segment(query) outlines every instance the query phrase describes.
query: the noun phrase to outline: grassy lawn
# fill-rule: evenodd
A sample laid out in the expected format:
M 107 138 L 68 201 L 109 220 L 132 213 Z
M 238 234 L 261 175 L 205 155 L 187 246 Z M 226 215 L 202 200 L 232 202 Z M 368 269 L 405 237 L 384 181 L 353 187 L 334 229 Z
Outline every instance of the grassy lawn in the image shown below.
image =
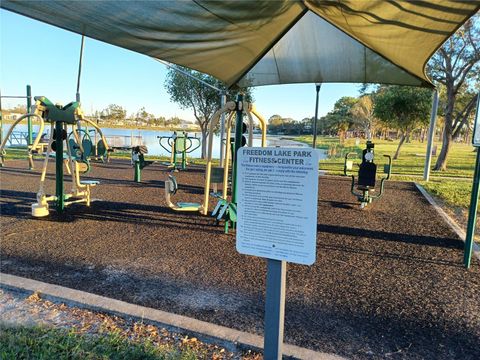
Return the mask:
M 398 159 L 393 161 L 392 172 L 393 176 L 411 176 L 415 177 L 423 175 L 426 148 L 426 144 L 414 141 L 403 145 Z M 462 177 L 468 179 L 472 179 L 475 160 L 475 153 L 472 146 L 468 144 L 459 143 L 455 143 L 449 156 L 448 161 L 448 169 L 444 172 L 431 171 L 431 177 Z M 336 148 L 336 154 L 329 159 L 321 161 L 321 168 L 332 174 L 343 174 L 344 155 L 348 152 L 356 152 L 360 154 L 365 145 L 365 140 L 360 141 L 360 145 L 355 146 L 355 139 L 347 139 L 344 145 L 339 144 L 338 138 L 331 138 L 319 137 L 317 148 L 328 149 Z M 384 154 L 393 156 L 396 150 L 398 143 L 397 141 L 375 140 L 376 161 L 379 165 L 386 163 L 382 158 Z M 295 139 L 310 144 L 311 144 L 312 136 L 303 136 Z M 432 165 L 436 162 L 437 156 L 432 156 Z M 438 144 L 438 149 L 437 154 L 440 152 L 441 144 Z
M 0 359 L 105 359 L 178 359 L 187 360 L 202 357 L 197 351 L 186 349 L 179 350 L 167 345 L 157 345 L 150 341 L 133 341 L 114 333 L 110 333 L 99 335 L 79 334 L 74 331 L 42 327 L 12 327 L 0 325 Z
M 466 182 L 447 180 L 434 180 L 427 183 L 425 182 L 421 182 L 422 186 L 428 191 L 432 194 L 441 198 L 447 205 L 468 208 L 470 204 L 470 199 L 471 195 L 472 185 L 470 182 Z

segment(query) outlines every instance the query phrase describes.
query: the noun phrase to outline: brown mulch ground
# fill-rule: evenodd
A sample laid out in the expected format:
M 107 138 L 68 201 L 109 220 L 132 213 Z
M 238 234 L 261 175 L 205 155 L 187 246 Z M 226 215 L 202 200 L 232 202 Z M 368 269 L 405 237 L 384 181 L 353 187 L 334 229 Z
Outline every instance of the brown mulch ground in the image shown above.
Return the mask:
M 288 265 L 285 338 L 287 342 L 317 350 L 359 359 L 478 359 L 480 339 L 480 267 L 476 260 L 470 272 L 462 267 L 462 243 L 415 188 L 412 183 L 391 182 L 386 185 L 386 196 L 362 212 L 349 192 L 349 181 L 336 177 L 320 177 L 319 184 L 317 262 L 311 267 L 292 264 Z M 118 161 L 94 166 L 91 176 L 102 183 L 92 192 L 103 201 L 94 202 L 90 208 L 74 204 L 62 216 L 53 212 L 47 219 L 32 219 L 29 206 L 34 200 L 38 184 L 38 172 L 24 171 L 25 161 L 11 161 L 1 170 L 2 210 L 1 271 L 82 290 L 172 312 L 255 333 L 262 334 L 266 260 L 237 254 L 233 235 L 223 235 L 223 227 L 214 225 L 212 219 L 196 214 L 176 213 L 165 207 L 163 184 L 165 169 L 157 163 L 143 170 L 141 185 L 133 182 L 133 171 L 127 162 Z M 176 201 L 201 201 L 203 171 L 192 169 L 177 174 L 180 189 Z M 53 176 L 49 185 L 53 192 Z

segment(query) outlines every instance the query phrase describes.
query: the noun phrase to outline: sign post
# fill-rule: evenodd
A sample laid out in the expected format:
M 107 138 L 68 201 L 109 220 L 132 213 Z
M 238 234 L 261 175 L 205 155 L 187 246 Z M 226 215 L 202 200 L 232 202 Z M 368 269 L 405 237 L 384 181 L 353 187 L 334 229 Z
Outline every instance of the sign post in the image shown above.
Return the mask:
M 472 255 L 475 231 L 477 214 L 478 203 L 480 183 L 480 114 L 479 116 L 480 108 L 480 93 L 477 93 L 477 99 L 476 116 L 475 116 L 473 137 L 472 142 L 476 149 L 476 162 L 473 181 L 467 228 L 467 232 L 465 241 L 464 258 L 464 265 L 466 268 L 470 268 Z
M 238 150 L 237 230 L 236 247 L 239 253 L 267 258 L 267 270 L 265 316 L 264 359 L 281 359 L 282 355 L 287 261 L 311 266 L 315 261 L 316 252 L 318 182 L 318 152 L 313 148 L 277 148 L 243 147 Z

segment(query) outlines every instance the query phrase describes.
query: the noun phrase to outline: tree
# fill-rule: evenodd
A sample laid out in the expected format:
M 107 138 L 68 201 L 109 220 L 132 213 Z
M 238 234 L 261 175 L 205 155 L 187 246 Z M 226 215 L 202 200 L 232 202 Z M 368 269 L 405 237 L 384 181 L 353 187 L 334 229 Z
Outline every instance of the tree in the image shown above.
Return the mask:
M 353 117 L 355 124 L 359 125 L 365 133 L 367 140 L 371 139 L 375 132 L 375 128 L 377 123 L 377 120 L 374 115 L 374 104 L 371 95 L 362 95 L 359 99 L 353 106 L 351 110 L 351 114 Z
M 171 126 L 177 126 L 181 123 L 181 119 L 179 117 L 175 116 L 172 117 L 167 120 L 168 125 Z
M 431 90 L 404 86 L 381 86 L 374 98 L 374 116 L 381 120 L 390 127 L 401 131 L 401 136 L 400 141 L 393 159 L 397 159 L 400 153 L 401 146 L 410 135 L 412 131 L 418 127 L 428 123 L 431 103 Z
M 147 112 L 143 106 L 137 113 L 136 113 L 134 118 L 137 126 L 142 125 L 150 124 L 154 124 L 155 117 L 154 115 Z
M 343 97 L 336 101 L 334 105 L 334 109 L 331 111 L 324 117 L 320 120 L 325 126 L 329 131 L 337 133 L 340 139 L 340 143 L 344 142 L 346 135 L 346 133 L 353 124 L 354 122 L 352 115 L 352 109 L 357 101 L 355 97 L 348 97 Z
M 110 104 L 106 109 L 102 110 L 100 117 L 102 120 L 106 121 L 117 122 L 125 119 L 126 117 L 126 110 L 122 107 L 119 105 L 114 104 Z
M 480 70 L 480 26 L 479 16 L 474 16 L 461 27 L 455 34 L 451 36 L 435 54 L 429 63 L 427 70 L 432 79 L 438 83 L 444 88 L 441 92 L 445 95 L 440 98 L 443 112 L 444 120 L 443 142 L 441 151 L 437 159 L 434 170 L 446 170 L 448 156 L 453 140 L 459 136 L 463 127 L 468 125 L 468 121 L 475 105 L 476 97 L 473 93 L 473 88 L 479 84 Z
M 192 78 L 174 69 L 168 69 L 165 86 L 172 101 L 176 102 L 182 109 L 192 109 L 196 120 L 201 130 L 202 136 L 202 158 L 206 157 L 207 141 L 209 133 L 210 121 L 215 111 L 220 108 L 220 96 L 219 92 L 209 87 L 194 79 L 198 79 L 215 87 L 220 89 L 225 88 L 221 82 L 209 75 L 205 74 L 183 67 L 177 66 L 178 69 L 189 74 L 194 78 Z M 241 89 L 238 91 L 244 93 L 244 100 L 248 101 L 252 101 L 251 91 L 248 89 Z M 236 95 L 236 93 L 230 93 L 232 100 Z

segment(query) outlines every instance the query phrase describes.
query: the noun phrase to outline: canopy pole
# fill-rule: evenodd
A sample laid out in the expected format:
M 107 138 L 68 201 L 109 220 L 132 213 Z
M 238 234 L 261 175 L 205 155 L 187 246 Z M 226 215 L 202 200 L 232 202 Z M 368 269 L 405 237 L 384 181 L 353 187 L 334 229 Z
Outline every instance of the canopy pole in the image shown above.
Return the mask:
M 76 97 L 76 101 L 79 102 L 80 102 L 80 84 L 82 67 L 83 53 L 84 47 L 85 37 L 86 36 L 82 35 L 81 42 L 80 53 L 79 58 L 78 75 L 77 80 Z
M 225 129 L 225 113 L 222 113 L 221 117 L 220 128 L 220 166 L 224 168 L 223 162 L 224 164 L 224 149 Z M 220 98 L 220 108 L 224 107 L 226 103 L 226 92 L 222 90 Z M 227 139 L 226 146 L 228 146 L 228 141 Z
M 464 254 L 464 265 L 466 269 L 470 268 L 473 249 L 474 240 L 477 215 L 478 201 L 480 182 L 480 153 L 479 148 L 476 148 L 477 152 L 476 157 L 476 162 L 473 181 L 472 188 L 471 197 L 467 227 L 467 232 L 465 241 Z
M 480 147 L 476 144 L 475 139 L 476 128 L 479 126 L 478 122 L 480 118 L 479 112 L 480 110 L 480 91 L 477 96 L 477 103 L 476 114 L 473 138 L 473 143 L 476 150 L 476 161 L 473 180 L 467 227 L 464 251 L 464 265 L 467 269 L 470 268 L 473 249 L 476 225 L 479 195 L 480 185 Z
M 439 98 L 438 97 L 438 92 L 436 88 L 434 91 L 430 123 L 428 135 L 427 146 L 426 158 L 424 168 L 424 172 L 423 177 L 424 181 L 429 181 L 431 164 L 432 150 L 433 142 L 434 138 L 436 121 L 438 105 Z
M 317 146 L 317 125 L 318 117 L 319 97 L 319 92 L 321 87 L 321 83 L 317 83 L 315 84 L 316 88 L 316 100 L 315 113 L 313 131 L 313 141 L 312 146 L 315 150 Z
M 233 166 L 232 167 L 232 183 L 231 187 L 232 195 L 232 203 L 236 204 L 237 200 L 237 188 L 238 190 L 237 181 L 238 168 L 237 164 L 238 156 L 238 151 L 242 146 L 243 114 L 243 94 L 237 94 L 236 109 L 236 115 L 235 138 L 235 142 L 234 151 L 232 155 Z M 228 142 L 226 146 L 229 146 Z

